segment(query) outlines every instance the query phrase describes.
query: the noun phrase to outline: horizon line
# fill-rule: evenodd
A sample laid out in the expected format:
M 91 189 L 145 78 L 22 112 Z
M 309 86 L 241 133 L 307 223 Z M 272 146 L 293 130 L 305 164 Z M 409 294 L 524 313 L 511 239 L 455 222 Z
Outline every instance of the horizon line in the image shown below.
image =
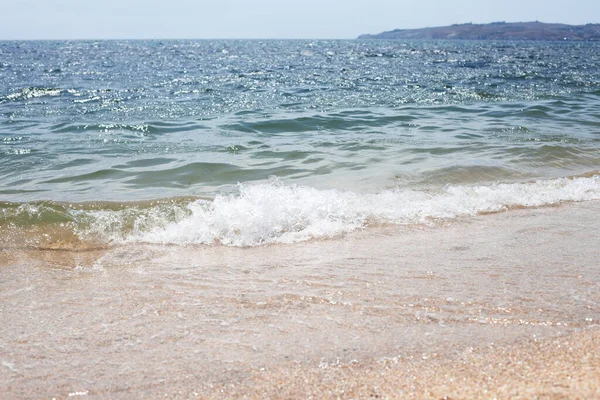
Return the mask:
M 133 41 L 138 40 L 208 40 L 249 40 L 253 41 L 264 40 L 355 40 L 362 35 L 369 35 L 369 33 L 363 33 L 350 37 L 331 37 L 327 38 L 323 37 L 319 38 L 303 37 L 283 37 L 279 38 L 275 37 L 216 37 L 209 38 L 189 37 L 133 37 L 111 38 L 85 37 L 73 38 L 0 38 L 0 42 L 17 41 L 125 41 L 129 40 Z M 468 22 L 455 23 L 447 25 L 437 25 L 423 26 L 419 28 L 394 28 L 390 30 L 379 31 L 379 33 L 387 32 L 395 30 L 416 30 L 464 25 L 488 25 L 502 23 L 508 24 L 531 23 L 537 23 L 563 25 L 577 27 L 577 26 L 600 25 L 600 22 L 591 22 L 580 24 L 571 24 L 560 22 L 546 22 L 535 20 L 533 21 L 495 21 L 484 23 L 468 21 Z

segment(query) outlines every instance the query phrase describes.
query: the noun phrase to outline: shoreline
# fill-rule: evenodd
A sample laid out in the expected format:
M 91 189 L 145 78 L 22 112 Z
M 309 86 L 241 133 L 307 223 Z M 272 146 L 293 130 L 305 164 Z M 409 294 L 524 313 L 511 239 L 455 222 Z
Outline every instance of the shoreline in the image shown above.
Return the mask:
M 0 390 L 10 398 L 67 398 L 75 396 L 106 398 L 231 398 L 382 397 L 515 397 L 598 397 L 600 294 L 600 272 L 596 263 L 600 256 L 600 201 L 588 201 L 463 218 L 435 227 L 392 227 L 368 229 L 337 239 L 252 248 L 134 245 L 89 252 L 63 252 L 5 249 L 0 252 L 0 267 L 3 271 L 0 292 L 4 325 L 0 330 Z M 403 368 L 410 368 L 414 375 L 406 375 Z

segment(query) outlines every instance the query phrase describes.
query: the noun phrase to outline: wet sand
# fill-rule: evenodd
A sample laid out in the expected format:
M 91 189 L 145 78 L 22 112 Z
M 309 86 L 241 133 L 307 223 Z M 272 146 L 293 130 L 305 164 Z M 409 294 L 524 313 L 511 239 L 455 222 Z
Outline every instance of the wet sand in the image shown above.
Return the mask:
M 0 329 L 0 390 L 5 398 L 69 398 L 76 397 L 121 398 L 241 398 L 371 398 L 478 398 L 507 397 L 600 398 L 600 328 L 600 202 L 585 202 L 535 209 L 523 209 L 465 219 L 430 227 L 391 227 L 370 229 L 342 238 L 291 245 L 244 248 L 131 245 L 98 250 L 19 247 L 13 241 L 0 252 L 2 325 Z

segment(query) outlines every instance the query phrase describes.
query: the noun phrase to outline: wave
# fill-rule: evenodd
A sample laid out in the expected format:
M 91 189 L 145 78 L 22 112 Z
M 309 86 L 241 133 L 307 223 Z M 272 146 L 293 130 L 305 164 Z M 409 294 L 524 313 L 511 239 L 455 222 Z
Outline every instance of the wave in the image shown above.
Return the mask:
M 71 205 L 47 203 L 13 205 L 5 204 L 1 207 L 2 225 L 30 227 L 34 225 L 54 225 L 66 227 L 80 240 L 97 243 L 114 244 L 144 243 L 185 245 L 194 244 L 237 246 L 241 247 L 280 243 L 292 243 L 315 239 L 334 238 L 369 226 L 427 224 L 484 213 L 492 213 L 514 208 L 547 206 L 569 201 L 600 200 L 600 174 L 581 177 L 563 178 L 524 183 L 497 184 L 482 186 L 449 186 L 437 191 L 420 191 L 400 189 L 385 190 L 378 193 L 362 193 L 338 190 L 321 190 L 304 186 L 283 184 L 279 179 L 262 184 L 240 184 L 238 192 L 230 195 L 219 195 L 212 199 L 173 199 L 134 204 L 113 204 Z
M 268 184 L 241 186 L 238 195 L 218 196 L 212 201 L 201 200 L 190 203 L 187 207 L 189 214 L 180 220 L 143 232 L 138 232 L 126 238 L 125 242 L 141 242 L 179 244 L 210 244 L 217 243 L 233 246 L 253 246 L 272 243 L 290 243 L 315 239 L 335 237 L 364 227 L 393 224 L 398 225 L 427 224 L 432 222 L 483 213 L 497 212 L 516 207 L 531 207 L 555 204 L 566 201 L 576 201 L 600 199 L 600 176 L 588 178 L 567 178 L 518 184 L 499 184 L 491 186 L 448 186 L 442 192 L 432 193 L 407 190 L 389 190 L 374 194 L 361 194 L 349 191 L 321 190 L 299 186 L 286 186 L 277 181 Z
M 5 96 L 0 98 L 0 100 L 11 101 L 28 100 L 28 99 L 44 97 L 57 97 L 67 93 L 72 95 L 76 95 L 79 93 L 73 89 L 65 89 L 49 87 L 48 88 L 40 87 L 26 87 L 13 92 Z

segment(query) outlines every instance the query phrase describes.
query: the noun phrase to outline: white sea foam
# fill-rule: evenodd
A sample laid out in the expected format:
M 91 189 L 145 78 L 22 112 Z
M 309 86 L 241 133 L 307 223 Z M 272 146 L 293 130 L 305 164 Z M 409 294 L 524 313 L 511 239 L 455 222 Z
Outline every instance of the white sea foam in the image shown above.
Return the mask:
M 48 96 L 51 97 L 55 97 L 60 96 L 63 92 L 67 92 L 71 94 L 76 94 L 77 91 L 70 89 L 66 90 L 57 88 L 44 88 L 28 87 L 12 93 L 6 96 L 5 98 L 12 101 L 15 100 L 23 100 L 42 97 Z
M 427 192 L 404 190 L 386 190 L 379 193 L 369 194 L 335 190 L 318 190 L 313 188 L 293 185 L 285 185 L 275 180 L 267 184 L 241 184 L 237 195 L 218 195 L 213 201 L 198 200 L 187 205 L 187 210 L 174 222 L 160 222 L 156 215 L 151 216 L 155 223 L 143 223 L 143 229 L 137 229 L 119 240 L 126 242 L 141 242 L 179 244 L 221 244 L 233 246 L 253 246 L 270 243 L 291 243 L 313 239 L 334 237 L 368 226 L 387 224 L 420 224 L 489 212 L 497 212 L 513 207 L 532 207 L 556 204 L 562 202 L 600 199 L 600 176 L 574 178 L 564 178 L 527 183 L 497 184 L 489 186 L 449 186 L 437 192 Z

